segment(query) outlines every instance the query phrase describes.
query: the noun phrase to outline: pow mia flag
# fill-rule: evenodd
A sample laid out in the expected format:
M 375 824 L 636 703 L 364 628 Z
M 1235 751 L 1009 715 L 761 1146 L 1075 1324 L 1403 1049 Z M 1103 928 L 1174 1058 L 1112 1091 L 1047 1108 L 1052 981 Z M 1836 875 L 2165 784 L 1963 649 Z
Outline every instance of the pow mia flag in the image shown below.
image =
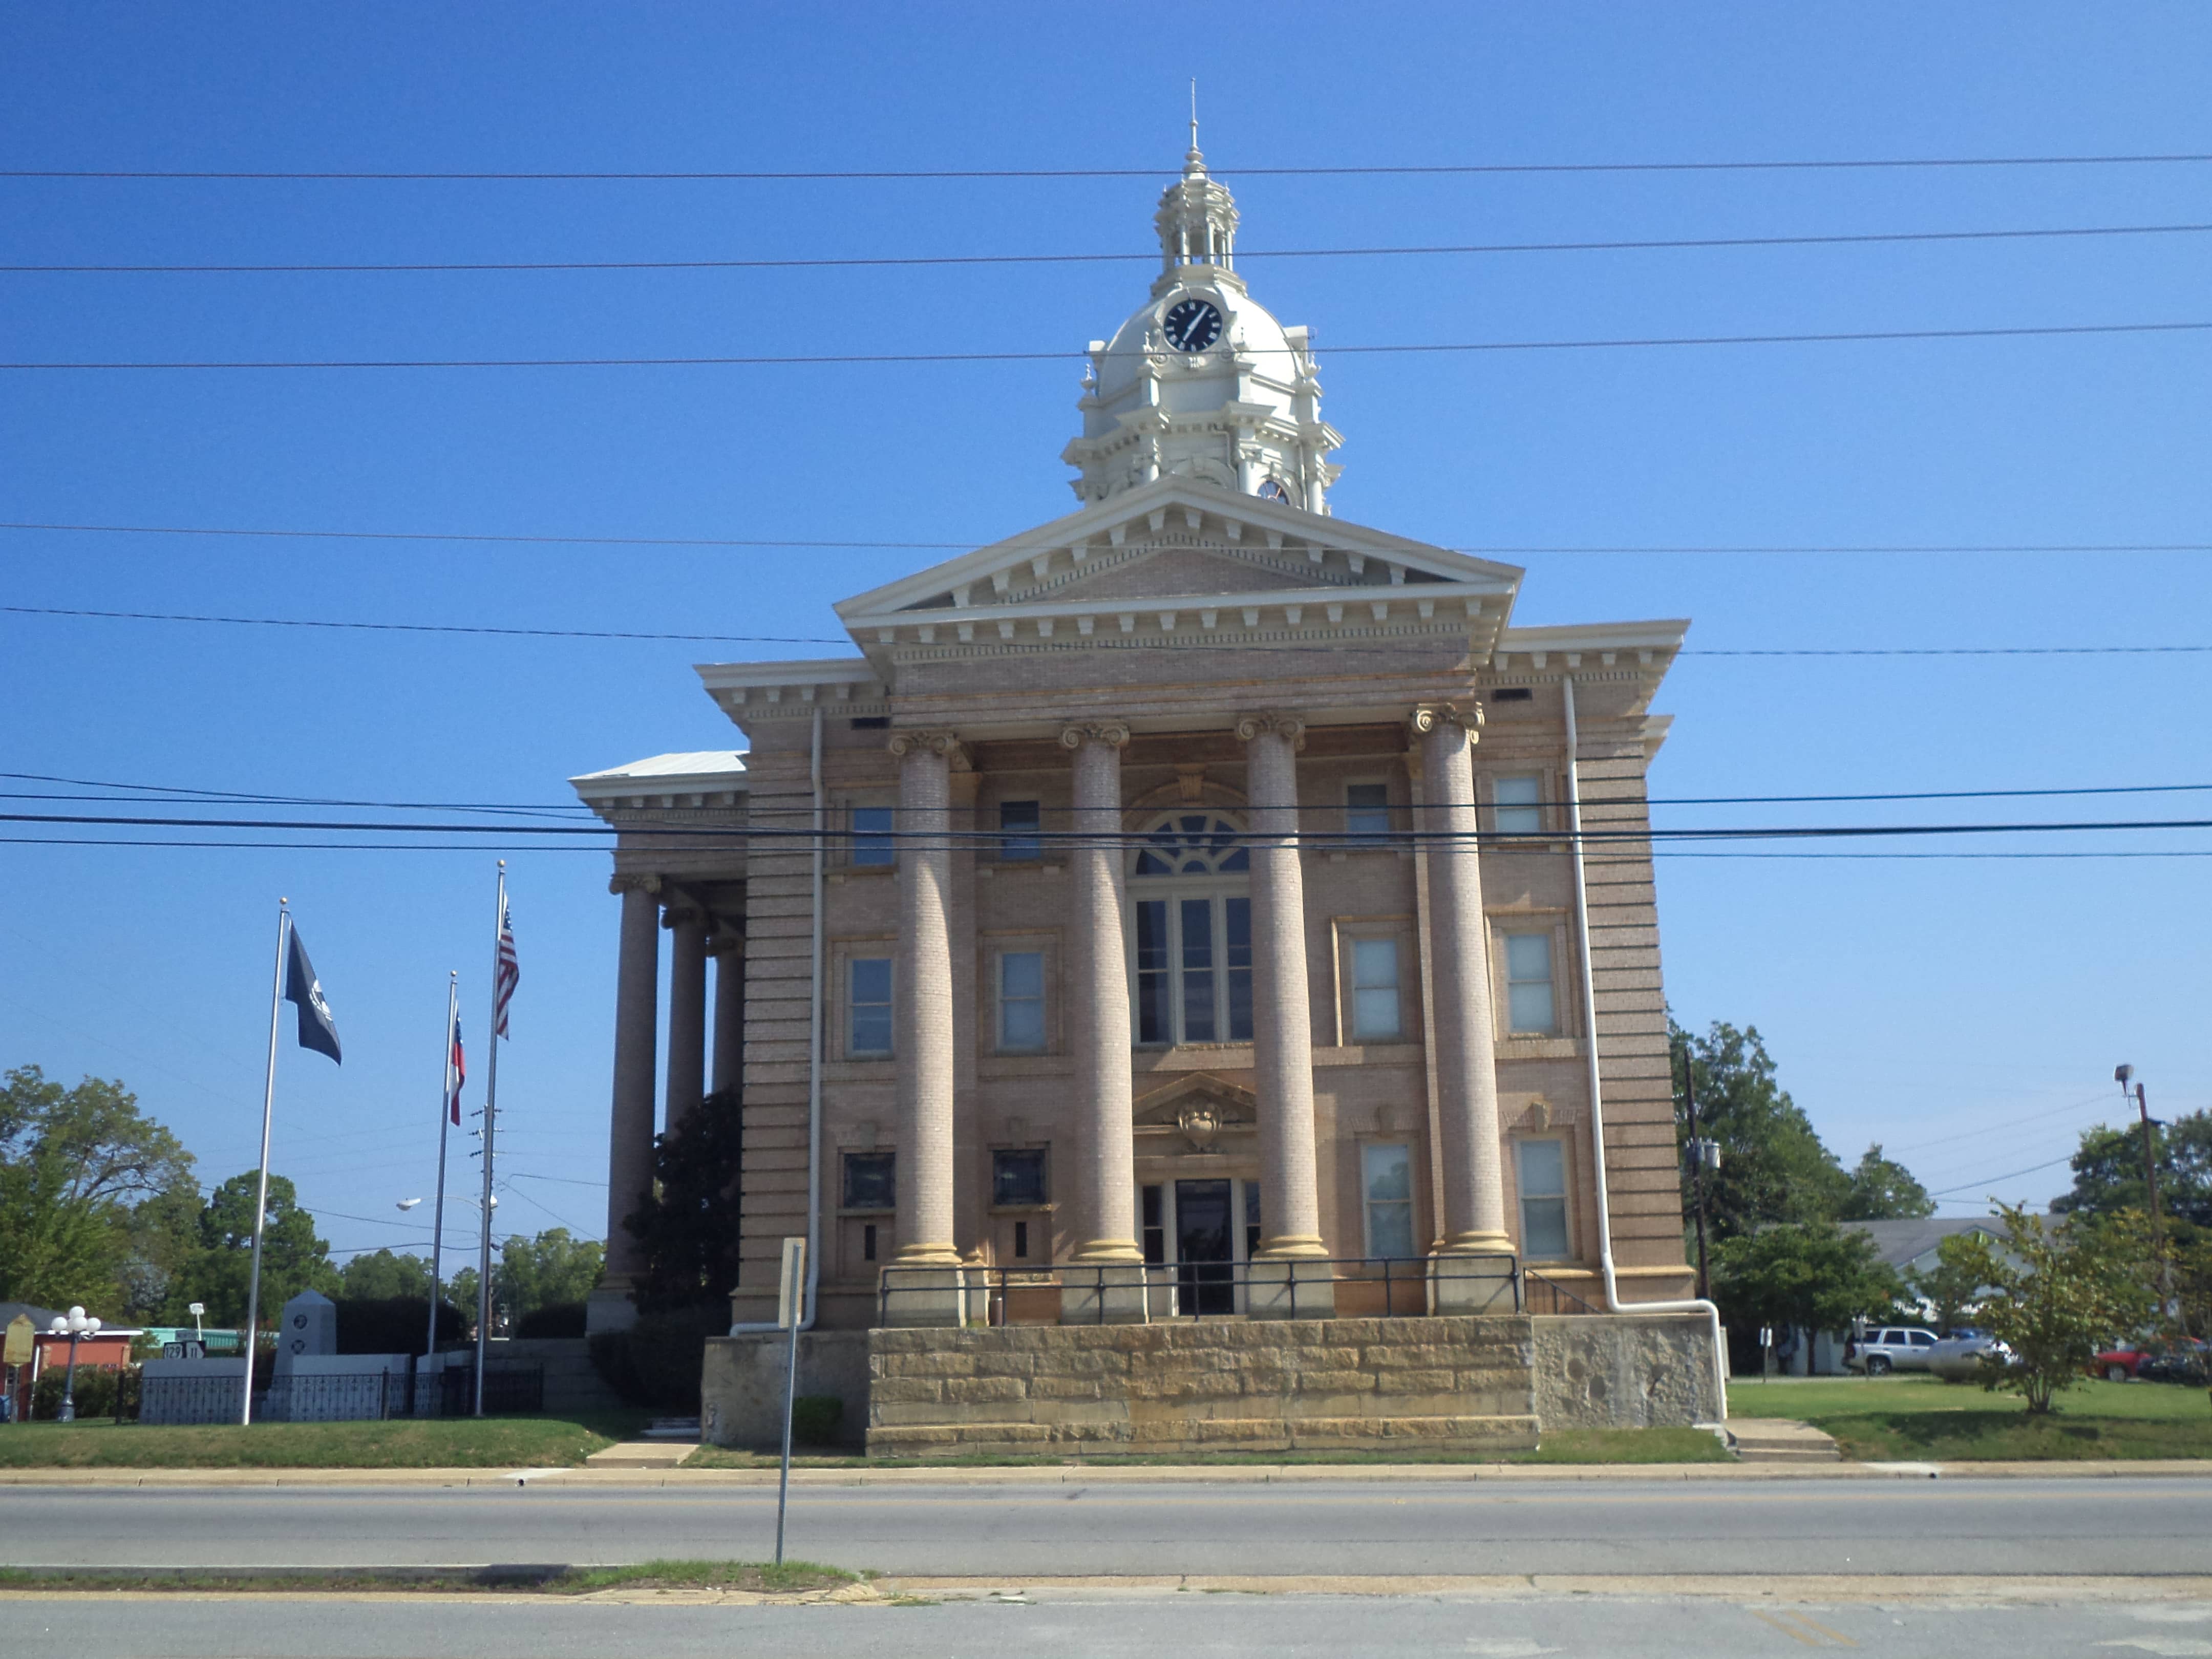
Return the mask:
M 290 935 L 284 997 L 298 1006 L 298 1041 L 301 1047 L 322 1052 L 336 1062 L 342 1063 L 340 1044 L 331 1012 L 295 927 Z

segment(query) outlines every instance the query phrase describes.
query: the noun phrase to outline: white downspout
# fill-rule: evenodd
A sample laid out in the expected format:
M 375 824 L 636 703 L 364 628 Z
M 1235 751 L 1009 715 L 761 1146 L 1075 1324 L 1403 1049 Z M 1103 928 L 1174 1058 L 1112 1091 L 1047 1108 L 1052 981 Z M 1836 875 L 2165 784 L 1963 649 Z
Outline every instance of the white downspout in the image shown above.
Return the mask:
M 1607 1312 L 1649 1314 L 1691 1312 L 1704 1313 L 1711 1321 L 1719 1421 L 1727 1419 L 1727 1368 L 1723 1334 L 1717 1304 L 1703 1298 L 1653 1301 L 1623 1305 L 1619 1297 L 1611 1241 L 1600 1060 L 1579 793 L 1578 742 L 1574 684 L 1571 677 L 1563 677 L 1566 744 L 1566 794 L 1575 887 L 1583 1040 L 1586 1055 L 1601 1279 Z
M 820 1158 L 823 1036 L 824 917 L 826 842 L 826 806 L 823 769 L 823 714 L 818 702 L 812 714 L 810 760 L 812 811 L 811 982 L 809 1015 L 806 1270 L 803 1312 L 797 1329 L 811 1330 L 817 1319 L 820 1256 Z M 784 1328 L 775 1321 L 732 1323 L 731 1335 L 775 1333 Z

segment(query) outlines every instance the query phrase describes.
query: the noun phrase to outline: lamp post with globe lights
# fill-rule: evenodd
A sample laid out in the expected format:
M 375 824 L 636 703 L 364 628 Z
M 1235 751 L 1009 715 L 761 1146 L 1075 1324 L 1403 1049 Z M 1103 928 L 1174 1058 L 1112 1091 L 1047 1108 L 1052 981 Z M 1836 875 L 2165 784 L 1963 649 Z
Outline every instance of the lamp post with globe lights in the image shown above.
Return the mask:
M 103 1322 L 96 1316 L 88 1316 L 81 1305 L 73 1305 L 65 1316 L 57 1316 L 50 1324 L 49 1334 L 57 1336 L 66 1335 L 70 1339 L 64 1397 L 58 1413 L 58 1421 L 74 1422 L 76 1414 L 73 1393 L 75 1369 L 78 1341 L 84 1337 L 98 1334 Z

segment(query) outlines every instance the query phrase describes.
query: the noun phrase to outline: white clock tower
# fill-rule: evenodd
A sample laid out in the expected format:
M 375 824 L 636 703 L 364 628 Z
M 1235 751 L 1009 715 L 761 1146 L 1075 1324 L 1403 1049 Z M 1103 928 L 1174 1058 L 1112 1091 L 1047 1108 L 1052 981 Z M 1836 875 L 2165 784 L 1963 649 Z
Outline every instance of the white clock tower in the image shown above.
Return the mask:
M 1146 302 L 1125 320 L 1109 341 L 1093 341 L 1082 399 L 1083 432 L 1064 449 L 1062 459 L 1083 473 L 1071 486 L 1087 507 L 1170 475 L 1189 477 L 1327 514 L 1327 490 L 1341 469 L 1326 458 L 1341 443 L 1340 435 L 1322 420 L 1310 329 L 1285 327 L 1250 298 L 1232 263 L 1238 215 L 1231 192 L 1209 175 L 1194 138 L 1181 179 L 1164 193 L 1155 217 L 1164 262 Z

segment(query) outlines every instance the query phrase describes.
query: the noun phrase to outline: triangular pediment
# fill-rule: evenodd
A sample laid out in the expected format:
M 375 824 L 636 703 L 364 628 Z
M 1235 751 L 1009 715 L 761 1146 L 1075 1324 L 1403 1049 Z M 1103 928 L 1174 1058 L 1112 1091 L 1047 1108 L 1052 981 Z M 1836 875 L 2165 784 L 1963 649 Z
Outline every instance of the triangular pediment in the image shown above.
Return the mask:
M 1209 599 L 1310 590 L 1457 585 L 1510 595 L 1522 574 L 1518 568 L 1468 556 L 1189 478 L 1170 477 L 839 603 L 836 613 L 865 644 L 868 629 L 932 613 L 1006 614 L 1000 607 L 1063 605 L 1077 601 Z

